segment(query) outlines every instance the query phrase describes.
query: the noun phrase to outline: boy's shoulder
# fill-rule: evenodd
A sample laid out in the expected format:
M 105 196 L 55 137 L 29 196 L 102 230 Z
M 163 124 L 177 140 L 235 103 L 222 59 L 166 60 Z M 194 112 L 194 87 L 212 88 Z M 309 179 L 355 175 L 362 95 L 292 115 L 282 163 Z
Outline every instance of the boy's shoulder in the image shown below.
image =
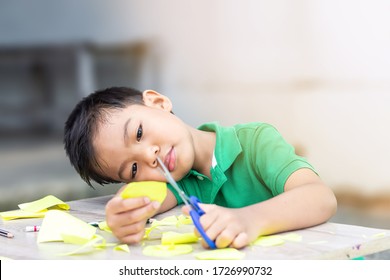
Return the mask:
M 246 123 L 239 123 L 232 126 L 237 130 L 242 129 L 263 129 L 270 128 L 275 129 L 274 126 L 268 123 L 260 122 L 250 122 Z

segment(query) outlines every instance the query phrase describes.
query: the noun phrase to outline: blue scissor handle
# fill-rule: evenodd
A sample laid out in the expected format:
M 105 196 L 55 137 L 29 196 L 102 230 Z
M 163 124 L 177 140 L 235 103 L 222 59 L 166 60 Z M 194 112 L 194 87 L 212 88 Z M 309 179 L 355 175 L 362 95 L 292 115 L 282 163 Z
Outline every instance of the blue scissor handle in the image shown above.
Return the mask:
M 190 211 L 190 215 L 196 228 L 211 249 L 216 249 L 216 247 L 215 242 L 210 239 L 205 232 L 199 220 L 202 215 L 206 213 L 199 207 L 198 203 L 200 202 L 198 198 L 194 196 L 190 196 L 190 203 L 192 207 Z

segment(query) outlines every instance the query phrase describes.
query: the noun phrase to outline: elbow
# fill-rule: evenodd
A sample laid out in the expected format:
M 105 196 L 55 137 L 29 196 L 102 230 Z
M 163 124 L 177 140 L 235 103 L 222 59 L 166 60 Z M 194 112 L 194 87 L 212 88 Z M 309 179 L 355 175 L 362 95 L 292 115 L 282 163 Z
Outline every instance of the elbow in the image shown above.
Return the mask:
M 323 207 L 324 220 L 326 221 L 333 217 L 336 214 L 337 210 L 337 200 L 332 190 L 328 189 L 328 194 L 326 195 L 326 199 L 322 200 L 324 201 L 323 205 L 322 209 Z

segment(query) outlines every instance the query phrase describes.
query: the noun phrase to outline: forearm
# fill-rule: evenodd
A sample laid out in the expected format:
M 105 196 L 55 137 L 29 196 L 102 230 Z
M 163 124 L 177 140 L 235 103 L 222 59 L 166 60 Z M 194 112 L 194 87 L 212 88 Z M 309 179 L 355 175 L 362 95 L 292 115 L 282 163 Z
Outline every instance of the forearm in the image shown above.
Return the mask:
M 246 207 L 244 211 L 248 211 L 248 213 L 253 219 L 250 223 L 256 228 L 252 229 L 259 235 L 264 235 L 307 227 L 323 223 L 333 216 L 336 210 L 337 204 L 333 192 L 327 187 L 320 183 L 311 183 L 292 189 L 266 201 Z

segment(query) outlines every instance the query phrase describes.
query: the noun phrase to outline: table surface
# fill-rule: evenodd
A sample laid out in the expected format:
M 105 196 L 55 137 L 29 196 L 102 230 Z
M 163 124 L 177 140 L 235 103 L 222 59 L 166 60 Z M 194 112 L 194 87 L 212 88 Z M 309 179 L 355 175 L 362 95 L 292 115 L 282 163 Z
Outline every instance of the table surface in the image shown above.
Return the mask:
M 245 253 L 244 259 L 286 260 L 293 259 L 307 260 L 312 259 L 351 259 L 390 249 L 390 230 L 365 227 L 327 222 L 320 225 L 300 230 L 290 231 L 303 237 L 301 241 L 286 241 L 282 244 L 277 246 L 267 246 L 251 245 L 239 250 Z M 59 254 L 79 247 L 79 245 L 67 244 L 60 242 L 37 243 L 38 232 L 25 232 L 25 227 L 29 225 L 38 225 L 42 224 L 42 218 L 35 219 L 19 219 L 7 221 L 0 220 L 0 228 L 10 231 L 14 234 L 15 238 L 0 237 L 0 258 L 20 259 L 31 260 L 36 259 L 40 260 L 49 259 L 96 259 L 107 260 L 134 259 L 138 260 L 153 259 L 162 259 L 162 257 L 146 257 L 142 252 L 145 245 L 153 245 L 162 244 L 157 233 L 154 239 L 144 241 L 139 244 L 129 246 L 130 253 L 115 250 L 111 247 L 101 250 L 96 250 L 91 253 L 78 255 L 64 256 Z M 68 213 L 86 222 L 105 220 L 105 205 L 112 196 L 103 196 L 67 202 L 71 206 Z M 206 250 L 198 243 L 192 243 L 193 251 L 187 254 L 168 258 L 184 260 L 196 259 L 195 254 Z M 193 225 L 177 226 L 164 226 L 163 231 L 193 232 Z M 154 217 L 159 220 L 168 216 L 181 214 L 180 206 Z M 108 242 L 118 242 L 112 234 L 98 230 L 98 233 L 104 237 Z

